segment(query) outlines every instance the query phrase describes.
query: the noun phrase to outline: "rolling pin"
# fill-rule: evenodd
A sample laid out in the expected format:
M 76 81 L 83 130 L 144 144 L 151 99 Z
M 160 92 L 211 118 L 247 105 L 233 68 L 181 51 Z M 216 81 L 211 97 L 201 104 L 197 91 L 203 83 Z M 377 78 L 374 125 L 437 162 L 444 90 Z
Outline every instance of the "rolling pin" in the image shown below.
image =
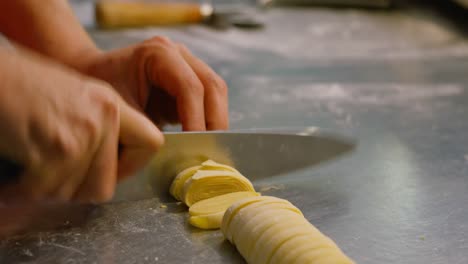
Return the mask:
M 168 3 L 140 1 L 102 0 L 96 2 L 95 10 L 96 20 L 99 27 L 107 29 L 112 29 L 130 27 L 159 26 L 168 25 L 199 23 L 203 22 L 211 16 L 213 12 L 213 8 L 208 5 L 203 5 L 191 3 Z

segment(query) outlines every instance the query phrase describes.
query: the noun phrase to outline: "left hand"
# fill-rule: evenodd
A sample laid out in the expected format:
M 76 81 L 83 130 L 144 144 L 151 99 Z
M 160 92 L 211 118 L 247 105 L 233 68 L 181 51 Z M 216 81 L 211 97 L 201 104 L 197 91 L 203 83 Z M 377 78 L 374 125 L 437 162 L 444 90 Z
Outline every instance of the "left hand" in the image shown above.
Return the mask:
M 181 122 L 184 131 L 223 130 L 228 128 L 228 110 L 227 87 L 223 79 L 219 76 L 206 64 L 190 52 L 185 46 L 175 43 L 164 37 L 155 37 L 137 45 L 105 53 L 101 53 L 91 58 L 83 71 L 88 74 L 109 82 L 129 104 L 142 112 L 146 112 L 151 119 L 158 125 Z

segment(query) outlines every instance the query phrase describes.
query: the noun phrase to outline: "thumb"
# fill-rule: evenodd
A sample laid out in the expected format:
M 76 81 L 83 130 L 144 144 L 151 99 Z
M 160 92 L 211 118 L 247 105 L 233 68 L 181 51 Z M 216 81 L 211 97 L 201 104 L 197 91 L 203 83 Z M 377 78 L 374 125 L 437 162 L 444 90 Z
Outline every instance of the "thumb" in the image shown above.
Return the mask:
M 160 130 L 148 119 L 142 114 L 131 107 L 121 99 L 120 108 L 120 128 L 119 141 L 121 145 L 121 149 L 119 155 L 118 175 L 120 180 L 121 179 L 134 173 L 148 162 L 155 153 L 164 143 L 164 137 Z

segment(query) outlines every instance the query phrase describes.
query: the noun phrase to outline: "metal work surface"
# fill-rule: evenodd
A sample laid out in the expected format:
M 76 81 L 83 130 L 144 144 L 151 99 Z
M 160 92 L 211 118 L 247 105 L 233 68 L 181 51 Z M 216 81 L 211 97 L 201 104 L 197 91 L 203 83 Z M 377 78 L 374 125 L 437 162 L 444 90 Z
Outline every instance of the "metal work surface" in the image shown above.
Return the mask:
M 90 29 L 93 38 L 105 49 L 117 48 L 156 35 L 167 35 L 177 41 L 183 42 L 221 74 L 229 84 L 231 128 L 237 129 L 316 126 L 357 138 L 358 148 L 351 154 L 319 166 L 254 182 L 258 190 L 266 194 L 288 199 L 300 208 L 311 222 L 333 239 L 357 263 L 468 264 L 468 96 L 468 39 L 435 13 L 421 8 L 388 11 L 320 8 L 316 9 L 274 9 L 262 15 L 267 26 L 262 30 L 249 31 L 238 29 L 218 31 L 201 26 L 194 26 L 171 29 L 155 29 L 102 32 Z M 24 225 L 27 218 L 34 222 L 34 231 L 0 240 L 0 263 L 243 263 L 242 259 L 231 245 L 224 241 L 220 231 L 200 231 L 188 226 L 184 206 L 174 202 L 162 204 L 155 198 L 138 201 L 126 201 L 87 208 L 51 209 L 44 213 L 37 213 L 31 208 L 23 219 L 15 218 L 15 211 L 6 217 L 14 218 L 17 226 Z

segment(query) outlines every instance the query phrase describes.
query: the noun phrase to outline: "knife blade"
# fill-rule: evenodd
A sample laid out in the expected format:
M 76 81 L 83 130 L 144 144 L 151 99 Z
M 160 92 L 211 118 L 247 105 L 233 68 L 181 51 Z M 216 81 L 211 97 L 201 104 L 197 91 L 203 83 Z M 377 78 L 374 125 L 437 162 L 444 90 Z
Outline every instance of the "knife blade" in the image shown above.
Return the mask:
M 113 201 L 137 200 L 158 197 L 162 202 L 170 201 L 168 190 L 171 183 L 177 173 L 188 167 L 197 165 L 208 159 L 233 166 L 253 182 L 262 179 L 279 175 L 286 175 L 292 172 L 329 161 L 353 150 L 356 145 L 352 140 L 315 129 L 312 133 L 277 133 L 255 132 L 199 132 L 165 133 L 165 144 L 158 152 L 145 170 L 119 184 Z

